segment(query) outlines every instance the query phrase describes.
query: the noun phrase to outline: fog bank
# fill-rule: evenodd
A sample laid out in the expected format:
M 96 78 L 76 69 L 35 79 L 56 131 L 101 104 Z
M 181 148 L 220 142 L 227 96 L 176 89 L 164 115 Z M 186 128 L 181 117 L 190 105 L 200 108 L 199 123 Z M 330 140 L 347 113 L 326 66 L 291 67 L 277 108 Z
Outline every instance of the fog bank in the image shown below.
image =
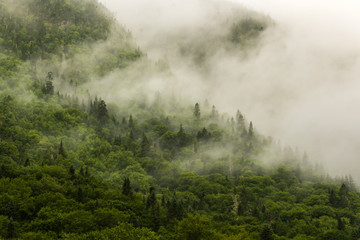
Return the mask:
M 206 78 L 194 70 L 182 59 L 177 59 L 178 37 L 184 34 L 183 38 L 191 39 L 192 34 L 202 26 L 213 30 L 214 22 L 225 20 L 236 9 L 235 5 L 225 1 L 156 0 L 152 1 L 140 0 L 125 1 L 101 0 L 115 15 L 119 22 L 131 30 L 136 41 L 152 60 L 166 58 L 178 82 L 174 83 L 178 88 L 186 89 L 184 95 L 189 94 L 194 99 L 207 98 L 222 111 L 227 111 L 234 114 L 238 108 L 252 121 L 259 132 L 272 136 L 282 142 L 307 151 L 312 161 L 321 161 L 328 171 L 334 175 L 352 174 L 356 180 L 360 181 L 357 173 L 360 169 L 360 139 L 359 134 L 360 110 L 358 106 L 360 83 L 360 28 L 356 27 L 360 20 L 360 3 L 353 0 L 312 1 L 260 0 L 238 0 L 233 2 L 269 16 L 276 21 L 276 26 L 265 31 L 260 44 L 247 54 L 247 58 L 241 58 L 237 55 L 218 50 L 210 57 Z M 203 34 L 204 39 L 212 34 Z

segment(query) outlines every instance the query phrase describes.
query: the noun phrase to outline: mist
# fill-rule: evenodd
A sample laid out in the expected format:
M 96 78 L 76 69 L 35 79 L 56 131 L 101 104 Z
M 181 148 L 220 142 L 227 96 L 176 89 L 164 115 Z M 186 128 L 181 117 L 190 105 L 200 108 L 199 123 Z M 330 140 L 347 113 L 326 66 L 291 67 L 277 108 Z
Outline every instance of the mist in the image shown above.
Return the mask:
M 236 109 L 240 109 L 260 133 L 271 136 L 284 144 L 308 152 L 313 163 L 321 162 L 332 176 L 352 174 L 358 183 L 360 179 L 356 174 L 360 169 L 360 142 L 359 133 L 360 111 L 357 104 L 360 100 L 359 90 L 360 62 L 360 29 L 356 25 L 360 20 L 360 3 L 352 0 L 344 1 L 337 0 L 329 1 L 292 1 L 278 0 L 269 2 L 265 0 L 221 1 L 194 1 L 158 0 L 154 1 L 138 0 L 127 1 L 101 0 L 114 14 L 118 21 L 131 31 L 136 42 L 149 58 L 155 61 L 166 59 L 169 63 L 173 76 L 171 80 L 152 78 L 147 84 L 147 88 L 160 91 L 171 87 L 171 91 L 180 91 L 183 97 L 196 101 L 207 99 L 221 111 L 235 114 Z M 206 70 L 200 71 L 190 62 L 178 56 L 179 43 L 191 42 L 199 29 L 204 29 L 203 37 L 213 36 L 207 29 L 220 32 L 225 30 L 214 23 L 225 22 L 236 14 L 252 14 L 253 10 L 274 20 L 275 24 L 262 33 L 260 44 L 242 56 L 222 49 L 215 49 L 206 62 Z

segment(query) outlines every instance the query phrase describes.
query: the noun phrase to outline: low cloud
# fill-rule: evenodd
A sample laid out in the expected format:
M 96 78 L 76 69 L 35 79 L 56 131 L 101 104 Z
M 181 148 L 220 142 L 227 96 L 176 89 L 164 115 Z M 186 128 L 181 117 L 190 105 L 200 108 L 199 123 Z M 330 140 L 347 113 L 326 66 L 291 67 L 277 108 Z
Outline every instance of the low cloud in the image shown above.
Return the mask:
M 238 108 L 254 123 L 257 130 L 283 142 L 308 152 L 313 162 L 322 162 L 328 171 L 334 175 L 352 174 L 356 179 L 356 174 L 360 169 L 360 148 L 359 132 L 360 112 L 358 105 L 360 101 L 359 87 L 360 65 L 360 29 L 356 27 L 359 20 L 360 3 L 353 0 L 343 1 L 338 0 L 328 1 L 294 1 L 276 0 L 271 2 L 263 0 L 246 0 L 229 2 L 221 1 L 160 0 L 150 1 L 143 0 L 123 1 L 102 0 L 114 13 L 119 22 L 131 30 L 136 41 L 149 57 L 155 61 L 166 58 L 173 73 L 172 82 L 166 81 L 167 77 L 151 79 L 148 85 L 154 80 L 161 91 L 172 85 L 172 91 L 178 90 L 185 97 L 196 100 L 206 98 L 219 109 L 233 114 Z M 277 23 L 262 33 L 261 40 L 255 48 L 241 55 L 238 51 L 233 52 L 217 46 L 207 60 L 205 71 L 199 71 L 188 58 L 179 57 L 179 45 L 200 36 L 195 31 L 203 31 L 202 41 L 214 34 L 205 30 L 219 31 L 219 35 L 224 34 L 221 23 L 225 23 L 237 15 L 252 13 L 237 6 L 244 6 L 268 16 Z

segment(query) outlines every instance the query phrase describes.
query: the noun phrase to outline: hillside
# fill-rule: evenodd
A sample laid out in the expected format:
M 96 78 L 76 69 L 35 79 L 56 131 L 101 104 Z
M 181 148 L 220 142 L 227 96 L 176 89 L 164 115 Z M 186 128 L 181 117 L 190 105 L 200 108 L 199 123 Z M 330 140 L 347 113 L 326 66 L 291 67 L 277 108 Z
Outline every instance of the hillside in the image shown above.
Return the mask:
M 7 239 L 226 239 L 360 239 L 360 197 L 350 175 L 340 180 L 328 177 L 307 155 L 288 147 L 282 147 L 270 137 L 263 136 L 240 110 L 232 115 L 223 113 L 206 100 L 191 103 L 173 93 L 149 93 L 144 86 L 148 79 L 157 78 L 173 79 L 172 70 L 166 60 L 154 62 L 141 51 L 127 29 L 118 25 L 109 12 L 95 0 L 71 0 L 59 1 L 23 0 L 19 1 L 3 0 L 0 6 L 0 238 Z M 241 52 L 255 45 L 266 25 L 259 20 L 240 17 L 227 25 L 224 49 L 231 45 Z M 120 101 L 109 98 L 109 91 L 121 87 L 128 100 Z M 196 53 L 191 42 L 184 41 L 184 59 Z M 207 52 L 207 45 L 202 45 Z

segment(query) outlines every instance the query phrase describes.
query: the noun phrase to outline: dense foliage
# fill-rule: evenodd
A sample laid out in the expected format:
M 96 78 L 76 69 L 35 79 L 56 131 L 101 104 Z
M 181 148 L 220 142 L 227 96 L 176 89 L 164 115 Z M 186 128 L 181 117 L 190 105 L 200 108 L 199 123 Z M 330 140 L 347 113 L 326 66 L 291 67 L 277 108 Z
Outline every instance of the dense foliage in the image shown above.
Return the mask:
M 1 19 L 0 88 L 0 238 L 11 239 L 222 239 L 360 239 L 360 197 L 350 175 L 340 181 L 325 176 L 307 157 L 288 147 L 282 148 L 271 139 L 258 133 L 252 122 L 248 122 L 239 110 L 234 117 L 219 113 L 215 106 L 210 107 L 208 103 L 196 103 L 192 106 L 175 99 L 170 100 L 157 96 L 151 101 L 136 100 L 120 104 L 110 103 L 89 94 L 85 97 L 76 95 L 77 85 L 87 81 L 87 76 L 101 76 L 112 70 L 125 68 L 141 58 L 141 52 L 133 44 L 129 33 L 111 25 L 115 24 L 96 1 L 42 1 L 36 0 L 22 1 L 18 8 L 12 0 L 0 2 Z M 99 41 L 105 52 L 98 61 L 90 61 L 90 67 L 78 60 L 88 55 L 94 41 Z M 50 69 L 45 76 L 38 76 L 36 67 L 41 65 Z M 114 46 L 113 33 L 125 35 Z M 239 32 L 256 37 L 253 33 L 243 30 L 245 26 L 238 25 Z M 44 65 L 38 64 L 39 58 L 47 59 Z M 62 64 L 72 62 L 65 71 Z M 62 82 L 67 82 L 68 95 Z M 46 32 L 39 31 L 48 25 Z M 68 45 L 71 51 L 62 50 Z M 24 13 L 15 15 L 14 10 Z

